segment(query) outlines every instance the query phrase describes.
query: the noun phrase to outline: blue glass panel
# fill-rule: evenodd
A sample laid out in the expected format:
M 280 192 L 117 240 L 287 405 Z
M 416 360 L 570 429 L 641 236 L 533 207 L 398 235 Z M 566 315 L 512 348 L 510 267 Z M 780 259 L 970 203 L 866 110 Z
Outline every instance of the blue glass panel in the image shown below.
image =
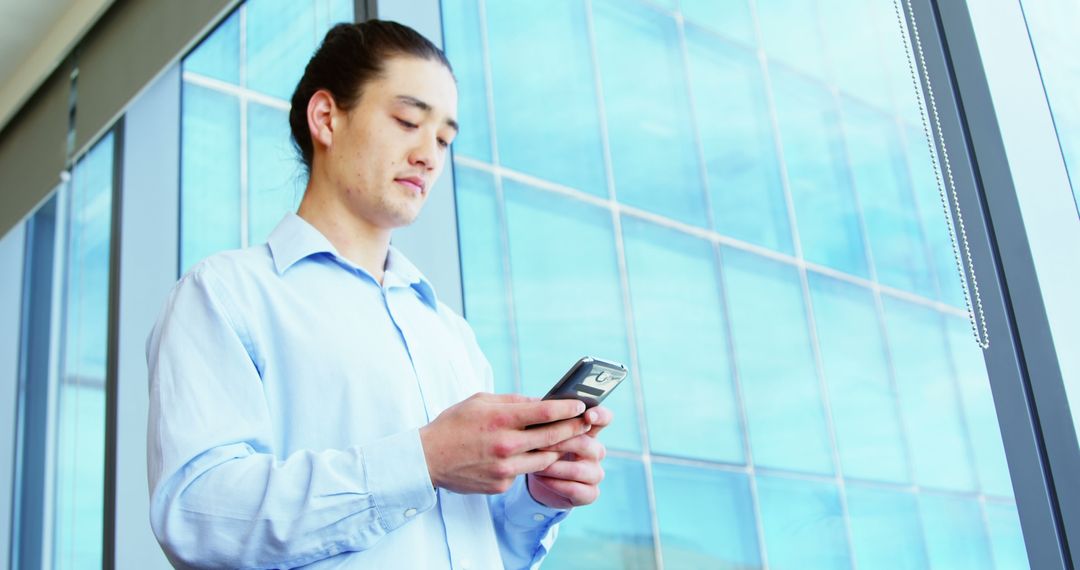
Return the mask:
M 240 10 L 236 10 L 193 50 L 183 60 L 182 67 L 184 72 L 192 72 L 236 85 L 240 85 Z
M 246 9 L 246 87 L 286 101 L 290 99 L 307 63 L 325 32 L 315 28 L 315 3 L 289 0 L 248 0 L 242 9 Z
M 654 452 L 736 463 L 744 463 L 743 438 L 731 374 L 715 252 L 711 243 L 626 216 L 622 220 L 640 370 L 646 414 L 649 421 L 650 447 Z M 706 433 L 709 437 L 687 437 L 693 433 Z
M 761 567 L 753 506 L 748 478 L 743 474 L 691 467 L 653 463 L 653 476 L 664 563 L 666 568 L 729 568 L 748 569 Z
M 64 274 L 65 294 L 61 380 L 58 390 L 58 410 L 56 432 L 56 488 L 53 548 L 56 564 L 61 566 L 88 567 L 101 565 L 104 509 L 105 432 L 105 382 L 107 349 L 110 249 L 113 182 L 112 178 L 114 139 L 110 132 L 76 164 L 71 188 L 68 230 L 68 249 Z
M 494 180 L 486 173 L 455 165 L 454 172 L 465 311 L 465 316 L 476 334 L 477 340 L 493 369 L 496 391 L 505 393 L 520 391 L 516 386 L 512 355 L 506 276 L 504 271 L 506 255 Z
M 759 475 L 756 480 L 769 567 L 774 569 L 823 570 L 851 568 L 842 512 L 836 487 L 830 483 Z
M 967 435 L 961 413 L 961 406 L 951 368 L 941 314 L 928 308 L 887 297 L 883 298 L 889 342 L 895 373 L 897 390 L 916 483 L 925 486 L 962 490 L 975 490 L 974 474 L 970 462 Z
M 287 111 L 248 102 L 248 142 L 249 244 L 263 243 L 286 213 L 296 211 L 305 189 L 305 177 L 303 167 L 291 143 Z
M 980 348 L 974 339 L 969 320 L 962 317 L 946 317 L 946 325 L 950 349 L 959 383 L 959 387 L 980 486 L 984 493 L 1012 498 L 1013 492 L 998 421 L 985 364 Z
M 923 493 L 918 497 L 929 558 L 932 568 L 946 568 L 950 570 L 983 570 L 994 567 L 978 502 L 970 498 Z
M 984 506 L 989 531 L 991 548 L 995 563 L 995 568 L 1002 570 L 1028 570 L 1029 564 L 1017 510 L 1015 504 L 993 502 L 987 501 Z
M 620 202 L 700 226 L 708 225 L 705 195 L 694 139 L 682 56 L 675 22 L 671 17 L 639 4 L 619 4 L 605 0 L 598 0 L 593 6 L 599 64 L 603 87 L 613 173 Z
M 954 255 L 953 245 L 949 233 L 946 216 L 933 169 L 933 165 L 927 141 L 921 128 L 907 128 L 907 152 L 914 191 L 915 201 L 921 219 L 937 279 L 941 300 L 954 306 L 964 307 L 963 293 Z
M 846 488 L 848 513 L 855 559 L 860 569 L 901 570 L 925 569 L 929 567 L 921 530 L 917 503 L 914 495 L 904 492 L 848 484 Z
M 819 30 L 818 18 L 814 0 L 767 0 L 756 4 L 764 47 L 768 56 L 777 60 L 786 66 L 794 67 L 800 72 L 822 77 L 825 73 L 822 42 Z
M 755 33 L 749 5 L 745 0 L 680 0 L 680 10 L 688 23 L 702 26 L 748 46 L 756 46 Z
M 605 477 L 600 497 L 595 504 L 573 510 L 573 515 L 560 525 L 558 541 L 545 561 L 544 568 L 592 570 L 643 570 L 655 568 L 655 556 L 643 467 L 640 461 L 611 457 L 604 460 Z
M 736 362 L 745 403 L 750 443 L 754 462 L 761 466 L 821 473 L 833 473 L 832 455 L 808 331 L 805 309 L 798 274 L 792 267 L 735 249 L 723 248 L 723 266 Z
M 316 25 L 320 31 L 316 40 L 318 44 L 322 41 L 322 37 L 329 28 L 338 23 L 350 23 L 355 21 L 355 15 L 354 11 L 355 5 L 355 0 L 316 0 Z
M 855 185 L 862 206 L 864 219 L 879 283 L 906 290 L 931 298 L 936 295 L 933 276 L 914 203 L 903 152 L 903 147 L 893 117 L 860 104 L 849 98 L 842 99 L 847 139 Z
M 488 162 L 492 159 L 487 100 L 487 92 L 484 75 L 484 59 L 481 24 L 477 0 L 442 0 L 442 19 L 446 53 L 452 64 L 458 85 L 458 122 L 463 128 L 453 141 L 453 148 L 456 155 L 462 155 Z
M 239 102 L 235 97 L 184 82 L 182 90 L 181 148 L 180 256 L 182 273 L 197 261 L 217 251 L 240 247 L 240 145 Z
M 832 97 L 822 85 L 772 67 L 771 75 L 787 173 L 804 257 L 810 261 L 861 276 L 868 274 L 855 197 L 850 185 L 846 158 L 843 148 L 838 118 Z
M 761 69 L 755 53 L 729 44 L 709 34 L 690 28 L 686 31 L 692 88 L 696 104 L 696 112 L 706 166 L 714 220 L 717 231 L 744 241 L 787 253 L 793 253 L 787 208 L 780 177 L 780 171 Z M 735 5 L 728 2 L 710 3 L 713 7 Z
M 885 50 L 903 50 L 901 42 L 884 44 L 883 38 L 893 39 L 891 35 L 883 35 L 880 30 L 885 26 L 898 27 L 896 16 L 874 7 L 891 8 L 891 2 L 868 2 L 864 0 L 818 0 L 818 9 L 821 15 L 822 32 L 831 75 L 840 89 L 872 105 L 880 111 L 892 112 L 892 100 L 891 85 L 888 79 L 889 67 L 882 64 Z M 905 86 L 910 90 L 913 86 L 909 83 Z M 908 94 L 903 91 L 898 91 L 900 95 Z
M 589 46 L 584 4 L 575 0 L 555 0 L 544 2 L 529 0 L 502 0 L 486 4 L 489 29 L 489 47 L 500 162 L 504 166 L 601 196 L 607 195 L 596 93 Z
M 861 287 L 812 273 L 808 276 L 819 343 L 844 477 L 887 481 L 901 483 L 909 481 L 908 463 L 886 357 L 886 353 L 872 293 Z
M 523 393 L 542 397 L 577 359 L 586 355 L 615 360 L 629 365 L 624 310 L 610 212 L 549 192 L 541 191 L 504 180 L 509 237 L 514 308 L 518 331 Z M 615 412 L 617 420 L 601 436 L 609 447 L 638 450 L 641 446 L 632 384 L 627 383 L 604 402 Z

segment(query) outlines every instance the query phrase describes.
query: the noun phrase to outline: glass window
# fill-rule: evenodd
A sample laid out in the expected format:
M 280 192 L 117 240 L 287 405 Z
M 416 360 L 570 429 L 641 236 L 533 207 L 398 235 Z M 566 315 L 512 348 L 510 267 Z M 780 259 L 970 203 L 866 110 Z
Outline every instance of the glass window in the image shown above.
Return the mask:
M 743 436 L 731 373 L 731 364 L 718 280 L 717 256 L 711 243 L 631 217 L 624 217 L 622 222 L 638 352 L 639 371 L 649 429 L 650 449 L 655 453 L 677 455 L 733 463 L 744 463 Z M 710 437 L 687 437 L 696 433 L 707 433 Z
M 547 565 L 558 568 L 653 566 L 653 540 L 666 567 L 815 568 L 952 568 L 941 543 L 992 553 L 984 568 L 1023 567 L 1025 559 L 986 371 L 966 323 L 958 273 L 896 14 L 891 3 L 832 0 L 715 1 L 561 0 L 554 2 L 443 0 L 444 32 L 455 62 L 461 61 L 462 130 L 485 129 L 490 110 L 496 147 L 488 158 L 482 139 L 458 146 L 454 161 L 466 312 L 495 368 L 508 377 L 519 362 L 522 392 L 541 395 L 574 359 L 591 352 L 627 363 L 633 380 L 611 397 L 617 420 L 602 437 L 612 452 L 599 506 L 578 509 L 567 521 Z M 583 529 L 605 541 L 633 525 L 639 545 L 598 558 Z M 923 503 L 928 495 L 973 506 L 986 517 L 947 517 Z M 608 502 L 614 492 L 621 504 L 617 516 Z M 937 520 L 932 543 L 927 518 Z
M 767 101 L 764 78 L 755 52 L 693 27 L 687 27 L 686 36 L 692 88 L 708 182 L 709 192 L 715 229 L 722 234 L 757 245 L 789 254 L 793 253 L 788 211 L 776 155 L 775 139 Z M 715 2 L 712 6 L 736 6 L 735 2 Z
M 558 195 L 504 180 L 515 320 L 518 332 L 523 392 L 530 395 L 542 396 L 570 365 L 583 356 L 593 356 L 628 363 L 627 336 L 611 215 L 602 209 Z M 641 450 L 634 393 L 630 383 L 604 402 L 623 420 L 606 429 L 602 437 L 610 447 L 631 450 Z
M 646 501 L 641 500 L 647 491 L 643 466 L 640 461 L 609 456 L 604 465 L 606 473 L 604 490 L 599 500 L 587 509 L 578 509 L 560 526 L 558 540 L 560 545 L 551 552 L 544 562 L 545 567 L 573 570 L 641 570 L 656 568 L 650 517 Z
M 987 530 L 977 501 L 967 497 L 939 495 L 930 493 L 925 493 L 919 496 L 919 503 L 928 555 L 932 568 L 947 568 L 951 570 L 977 570 L 994 567 L 994 564 L 988 542 Z
M 832 455 L 806 319 L 806 312 L 798 274 L 794 268 L 759 256 L 726 247 L 723 251 L 723 267 L 729 306 L 735 357 L 745 404 L 751 451 L 756 464 L 776 468 L 826 474 L 834 472 Z
M 929 568 L 917 503 L 915 495 L 904 491 L 851 484 L 846 487 L 854 558 L 860 568 L 886 568 L 894 570 L 916 570 Z
M 283 216 L 298 207 L 306 182 L 306 174 L 291 142 L 288 121 L 289 100 L 307 62 L 328 29 L 337 22 L 354 20 L 352 0 L 315 0 L 311 2 L 291 2 L 284 0 L 248 0 L 242 4 L 182 61 L 181 198 L 180 272 L 185 271 L 201 259 L 216 252 L 263 242 Z
M 708 226 L 707 212 L 701 173 L 694 144 L 692 123 L 678 31 L 675 22 L 669 17 L 636 3 L 617 3 L 601 0 L 593 3 L 598 59 L 603 87 L 612 169 L 620 202 L 698 226 Z
M 1059 142 L 1071 182 L 1074 198 L 1080 213 L 1080 66 L 1075 55 L 1080 51 L 1080 39 L 1076 32 L 1080 22 L 1080 5 L 1073 0 L 1026 0 L 1021 2 L 1056 129 Z
M 658 463 L 653 466 L 653 473 L 664 564 L 666 568 L 761 568 L 757 530 L 745 522 L 753 519 L 754 506 L 751 497 L 749 481 L 745 474 L 703 469 L 696 467 Z
M 765 545 L 770 567 L 815 570 L 847 569 L 851 567 L 846 536 L 846 522 L 841 506 L 838 490 L 834 484 L 813 480 L 758 475 L 757 483 Z
M 555 0 L 540 3 L 530 0 L 502 0 L 486 3 L 488 41 L 499 160 L 501 165 L 594 195 L 607 196 L 595 82 L 584 3 L 576 0 Z
M 55 566 L 99 566 L 102 559 L 104 510 L 106 374 L 109 292 L 110 249 L 112 218 L 114 138 L 111 132 L 101 139 L 74 167 L 69 200 L 66 253 L 64 273 L 63 322 L 57 410 L 56 443 L 55 515 L 53 519 L 53 553 Z

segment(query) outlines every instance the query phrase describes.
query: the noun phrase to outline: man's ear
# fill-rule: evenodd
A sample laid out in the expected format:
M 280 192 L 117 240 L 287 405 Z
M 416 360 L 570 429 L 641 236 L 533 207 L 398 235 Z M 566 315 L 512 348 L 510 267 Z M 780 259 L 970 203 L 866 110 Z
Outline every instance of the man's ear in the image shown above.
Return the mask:
M 337 107 L 333 97 L 328 91 L 321 89 L 313 94 L 309 100 L 307 110 L 307 118 L 310 136 L 314 147 L 321 146 L 328 150 L 333 144 L 334 118 Z

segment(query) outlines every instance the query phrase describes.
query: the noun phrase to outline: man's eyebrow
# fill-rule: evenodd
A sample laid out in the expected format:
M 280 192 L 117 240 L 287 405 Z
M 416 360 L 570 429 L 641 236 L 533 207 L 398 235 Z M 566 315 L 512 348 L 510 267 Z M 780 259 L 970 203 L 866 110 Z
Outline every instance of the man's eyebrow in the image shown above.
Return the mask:
M 394 98 L 397 101 L 416 108 L 429 114 L 433 109 L 431 105 L 415 97 L 407 95 L 399 95 Z M 445 123 L 456 132 L 459 131 L 459 125 L 454 119 L 447 119 Z

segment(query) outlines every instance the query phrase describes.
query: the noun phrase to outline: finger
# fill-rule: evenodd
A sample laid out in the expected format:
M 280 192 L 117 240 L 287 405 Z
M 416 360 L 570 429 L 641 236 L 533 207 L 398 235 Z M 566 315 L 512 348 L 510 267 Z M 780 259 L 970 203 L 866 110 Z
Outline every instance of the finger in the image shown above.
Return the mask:
M 531 452 L 520 454 L 506 460 L 508 466 L 513 475 L 518 475 L 537 472 L 548 468 L 559 459 L 559 454 L 554 452 L 542 451 L 531 451 Z
M 533 450 L 549 448 L 564 441 L 588 432 L 592 428 L 582 419 L 573 419 L 560 421 L 539 426 L 529 430 L 521 431 L 522 438 L 520 442 L 523 450 Z
M 523 402 L 512 403 L 512 412 L 518 425 L 522 427 L 533 425 L 550 423 L 579 416 L 585 411 L 585 404 L 577 400 L 549 400 L 545 401 Z
M 474 396 L 479 397 L 488 402 L 509 404 L 528 403 L 538 401 L 538 398 L 517 394 L 503 394 L 479 393 Z
M 535 475 L 567 481 L 574 481 L 591 485 L 598 485 L 604 479 L 604 471 L 598 462 L 592 461 L 566 461 L 558 460 L 541 471 L 536 471 Z
M 598 499 L 600 492 L 599 487 L 595 485 L 588 485 L 583 483 L 545 477 L 541 475 L 534 474 L 530 476 L 535 483 L 543 486 L 553 493 L 565 499 L 567 507 L 588 505 L 594 502 Z
M 589 433 L 581 436 L 577 436 L 549 447 L 543 449 L 543 451 L 554 451 L 563 454 L 573 454 L 583 459 L 592 460 L 602 460 L 606 454 L 606 447 Z
M 596 406 L 588 410 L 585 414 L 585 418 L 593 427 L 589 433 L 590 437 L 596 437 L 602 429 L 610 425 L 614 417 L 614 413 L 609 409 L 602 406 Z

